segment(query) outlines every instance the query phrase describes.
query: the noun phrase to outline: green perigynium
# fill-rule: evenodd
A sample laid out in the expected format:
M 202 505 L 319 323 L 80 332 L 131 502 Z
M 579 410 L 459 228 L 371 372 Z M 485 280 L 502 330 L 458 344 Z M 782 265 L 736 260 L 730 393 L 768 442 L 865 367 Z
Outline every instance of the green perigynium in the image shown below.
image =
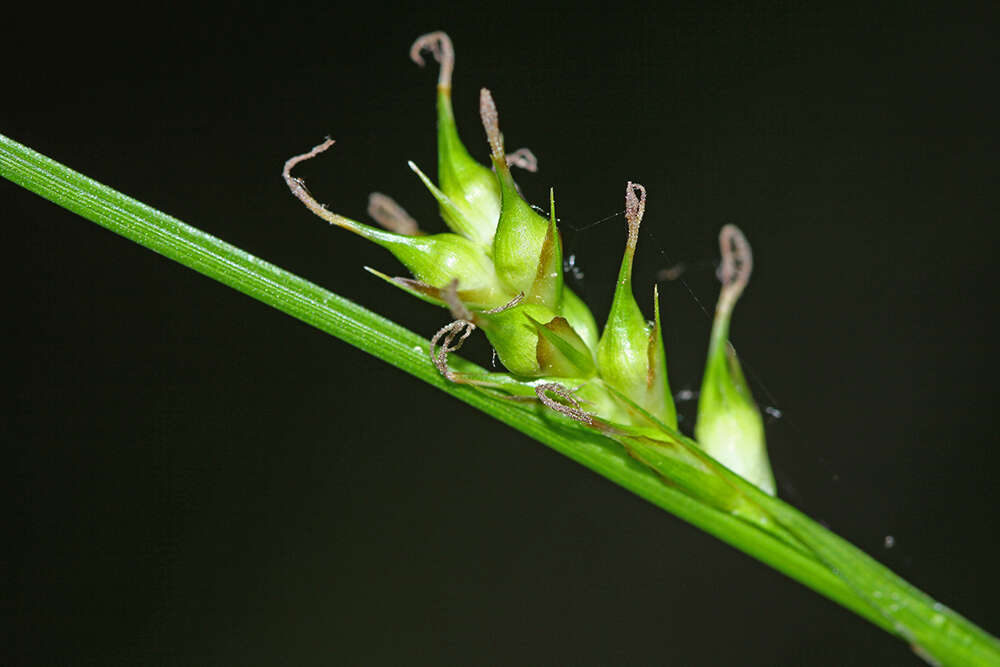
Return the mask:
M 431 50 L 440 66 L 437 90 L 438 158 L 438 173 L 439 189 L 421 175 L 424 182 L 439 201 L 442 217 L 450 229 L 475 241 L 484 248 L 491 248 L 500 212 L 500 189 L 495 175 L 486 167 L 474 160 L 460 140 L 454 118 L 451 99 L 451 75 L 454 62 L 454 54 L 451 42 L 446 35 L 431 33 L 416 40 L 410 50 L 410 58 L 422 66 L 424 62 L 421 53 L 424 49 Z
M 735 350 L 728 340 L 729 325 L 733 309 L 746 284 L 752 269 L 752 251 L 743 234 L 734 225 L 726 225 L 720 233 L 719 240 L 722 260 L 718 273 L 722 286 L 713 324 L 706 367 L 698 403 L 698 419 L 695 430 L 697 440 L 712 456 L 771 495 L 775 494 L 775 483 L 767 455 L 763 422 L 743 374 Z
M 430 51 L 440 65 L 437 92 L 438 184 L 411 162 L 410 167 L 429 190 L 451 232 L 425 236 L 402 208 L 383 195 L 373 193 L 369 211 L 382 228 L 367 225 L 328 211 L 311 197 L 301 181 L 291 176 L 291 167 L 328 149 L 332 139 L 287 162 L 284 175 L 293 193 L 320 217 L 383 246 L 411 271 L 414 278 L 391 278 L 373 270 L 376 275 L 428 302 L 450 309 L 454 321 L 439 331 L 432 340 L 431 359 L 449 380 L 507 391 L 531 392 L 543 405 L 619 439 L 655 437 L 664 430 L 677 431 L 677 416 L 669 385 L 657 290 L 653 288 L 652 319 L 647 321 L 632 291 L 632 265 L 646 203 L 644 186 L 629 182 L 626 187 L 627 240 L 609 317 L 600 332 L 588 307 L 564 284 L 561 237 L 556 224 L 554 194 L 550 193 L 549 216 L 543 216 L 523 198 L 511 172 L 511 163 L 533 169 L 535 157 L 523 149 L 507 155 L 497 107 L 489 89 L 480 91 L 480 115 L 490 151 L 491 169 L 474 160 L 460 139 L 451 104 L 451 75 L 455 59 L 450 39 L 440 31 L 417 38 L 410 56 L 422 65 L 421 51 Z M 770 494 L 775 493 L 760 418 L 727 340 L 729 315 L 750 271 L 724 282 L 699 408 L 697 428 L 699 443 L 708 453 Z M 447 354 L 458 349 L 475 328 L 482 329 L 510 376 L 467 377 L 454 372 L 447 365 Z
M 646 193 L 643 186 L 629 182 L 626 188 L 626 219 L 628 223 L 628 237 L 610 312 L 597 348 L 597 358 L 603 377 L 608 384 L 626 395 L 664 424 L 673 428 L 677 427 L 676 413 L 668 382 L 658 303 L 658 294 L 654 288 L 654 321 L 648 324 L 633 295 L 631 282 L 632 266 L 638 239 L 639 228 L 645 209 Z

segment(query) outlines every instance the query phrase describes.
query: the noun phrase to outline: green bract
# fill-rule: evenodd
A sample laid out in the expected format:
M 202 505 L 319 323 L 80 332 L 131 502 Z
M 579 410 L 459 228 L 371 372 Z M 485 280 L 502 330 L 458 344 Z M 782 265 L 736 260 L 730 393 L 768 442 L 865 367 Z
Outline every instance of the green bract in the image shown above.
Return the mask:
M 451 232 L 424 236 L 403 209 L 386 196 L 373 193 L 369 212 L 384 229 L 372 227 L 328 211 L 311 197 L 302 182 L 289 176 L 292 166 L 329 148 L 331 140 L 286 163 L 285 176 L 294 194 L 322 218 L 388 248 L 415 276 L 391 278 L 370 268 L 373 273 L 425 301 L 450 309 L 454 320 L 432 338 L 431 359 L 446 378 L 536 399 L 550 409 L 601 430 L 631 448 L 656 439 L 656 434 L 676 433 L 677 417 L 668 381 L 657 291 L 653 290 L 652 322 L 645 318 L 632 293 L 632 265 L 646 203 L 645 188 L 630 181 L 626 188 L 627 241 L 611 309 L 601 334 L 588 307 L 564 285 L 562 247 L 551 190 L 547 218 L 524 199 L 511 173 L 511 163 L 534 170 L 534 156 L 523 149 L 507 155 L 496 105 L 489 89 L 480 90 L 480 114 L 490 151 L 492 169 L 476 162 L 460 140 L 451 105 L 451 75 L 455 58 L 449 37 L 441 32 L 420 36 L 411 49 L 411 58 L 423 65 L 421 51 L 430 51 L 441 66 L 437 87 L 438 185 L 412 162 L 408 164 L 434 197 Z M 774 485 L 765 451 L 762 424 L 733 355 L 726 357 L 729 313 L 736 298 L 731 285 L 723 283 L 728 306 L 717 319 L 699 410 L 698 435 L 708 453 L 773 495 Z M 475 328 L 481 328 L 510 375 L 463 376 L 448 369 L 447 354 L 458 349 Z

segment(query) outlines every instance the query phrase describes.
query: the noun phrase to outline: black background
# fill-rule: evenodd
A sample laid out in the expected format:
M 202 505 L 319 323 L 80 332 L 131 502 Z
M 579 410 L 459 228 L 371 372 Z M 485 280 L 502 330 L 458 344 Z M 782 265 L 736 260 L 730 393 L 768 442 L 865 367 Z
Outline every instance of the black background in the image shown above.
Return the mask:
M 792 4 L 606 11 L 457 7 L 214 6 L 187 13 L 165 3 L 59 13 L 40 4 L 7 25 L 0 131 L 70 166 L 428 335 L 447 317 L 363 273 L 362 264 L 402 273 L 390 255 L 312 217 L 288 193 L 278 175 L 283 160 L 332 134 L 337 147 L 299 172 L 331 209 L 362 220 L 368 191 L 390 192 L 428 229 L 439 229 L 435 206 L 404 162 L 435 172 L 434 68 L 419 70 L 405 56 L 413 37 L 433 29 L 449 30 L 456 45 L 455 104 L 461 132 L 474 155 L 486 159 L 475 105 L 480 84 L 493 89 L 509 146 L 531 146 L 542 170 L 518 178 L 529 199 L 541 204 L 555 185 L 566 245 L 585 271 L 580 291 L 603 320 L 625 234 L 621 216 L 574 233 L 621 210 L 626 180 L 643 182 L 650 193 L 635 275 L 641 303 L 658 270 L 685 260 L 685 281 L 661 284 L 673 389 L 698 388 L 709 323 L 692 294 L 711 311 L 717 229 L 735 221 L 754 243 L 758 269 L 735 317 L 733 339 L 754 376 L 756 397 L 786 414 L 768 427 L 779 492 L 925 590 L 993 632 L 1000 630 L 994 381 L 997 369 L 988 321 L 995 304 L 998 51 L 992 17 L 941 11 L 871 12 Z M 7 625 L 13 661 L 25 664 L 633 663 L 783 665 L 918 664 L 905 645 L 802 587 L 453 399 L 308 327 L 2 181 L 0 207 L 13 275 L 6 294 L 11 386 L 5 455 L 14 539 L 5 551 L 13 587 Z M 482 342 L 468 354 L 485 364 L 489 351 Z

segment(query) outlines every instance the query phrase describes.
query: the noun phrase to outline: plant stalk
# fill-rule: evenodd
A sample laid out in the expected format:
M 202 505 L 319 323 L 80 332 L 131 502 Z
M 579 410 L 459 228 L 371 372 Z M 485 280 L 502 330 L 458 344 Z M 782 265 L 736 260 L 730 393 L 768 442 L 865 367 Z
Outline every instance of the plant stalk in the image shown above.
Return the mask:
M 552 416 L 532 404 L 517 403 L 465 385 L 445 381 L 428 358 L 428 340 L 354 303 L 78 173 L 0 134 L 0 174 L 13 182 L 116 233 L 305 322 L 399 368 L 532 437 L 669 512 L 771 566 L 910 643 L 922 658 L 945 665 L 1000 665 L 1000 641 L 892 574 L 882 565 L 782 501 L 760 494 L 737 478 L 732 482 L 796 539 L 788 541 L 689 495 L 669 481 L 670 460 L 660 461 L 655 446 L 641 453 L 655 462 L 640 463 L 619 444 L 584 427 Z M 456 371 L 470 375 L 485 372 L 469 362 L 453 356 L 449 361 Z M 879 602 L 883 594 L 891 597 L 891 602 Z

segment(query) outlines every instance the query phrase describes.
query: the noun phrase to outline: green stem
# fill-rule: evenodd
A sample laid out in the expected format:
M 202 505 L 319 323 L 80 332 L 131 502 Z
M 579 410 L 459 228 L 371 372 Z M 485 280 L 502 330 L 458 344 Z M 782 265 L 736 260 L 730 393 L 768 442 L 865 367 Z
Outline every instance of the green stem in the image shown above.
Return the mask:
M 0 175 L 106 228 L 333 335 L 397 367 L 516 428 L 662 508 L 768 564 L 890 632 L 915 644 L 921 653 L 943 664 L 1000 665 L 1000 645 L 994 637 L 901 580 L 875 561 L 778 499 L 756 498 L 780 524 L 808 547 L 804 549 L 685 493 L 651 469 L 628 456 L 622 446 L 579 425 L 563 423 L 531 405 L 516 403 L 469 387 L 445 381 L 428 359 L 427 340 L 341 297 L 80 174 L 0 134 Z M 891 596 L 891 603 L 905 610 L 906 618 L 886 614 L 885 606 L 875 601 L 882 593 Z M 484 372 L 461 359 L 450 361 L 456 371 L 469 374 Z

